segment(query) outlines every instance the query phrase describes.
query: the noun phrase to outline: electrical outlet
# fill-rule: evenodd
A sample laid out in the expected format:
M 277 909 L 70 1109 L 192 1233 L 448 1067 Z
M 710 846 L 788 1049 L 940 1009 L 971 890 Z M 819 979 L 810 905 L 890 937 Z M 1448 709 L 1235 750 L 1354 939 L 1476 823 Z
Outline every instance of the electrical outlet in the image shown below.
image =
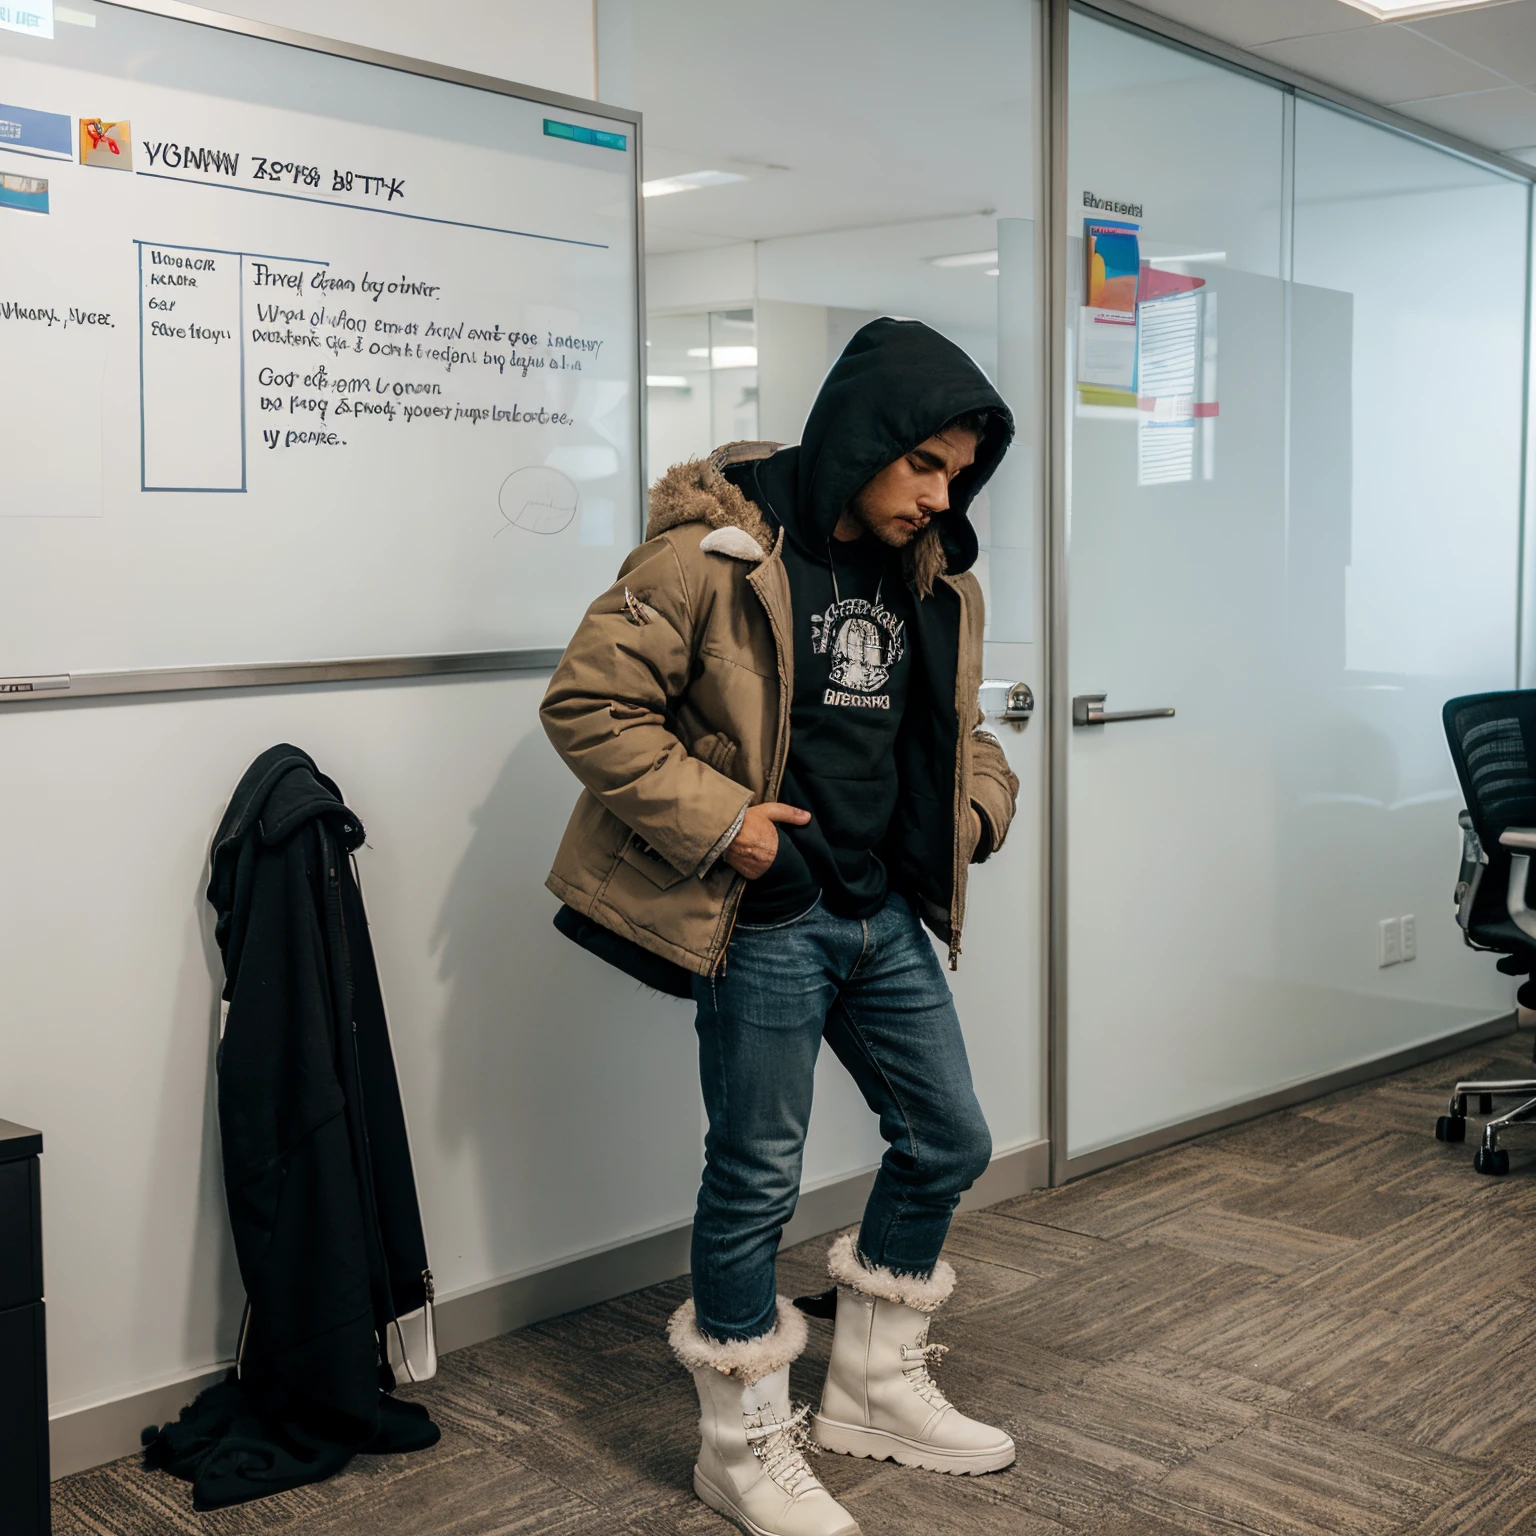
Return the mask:
M 1379 927 L 1379 967 L 1385 968 L 1400 963 L 1403 957 L 1402 948 L 1402 926 L 1399 918 L 1381 920 Z
M 1400 950 L 1403 963 L 1416 959 L 1416 917 L 1410 913 L 1399 919 L 1401 934 Z

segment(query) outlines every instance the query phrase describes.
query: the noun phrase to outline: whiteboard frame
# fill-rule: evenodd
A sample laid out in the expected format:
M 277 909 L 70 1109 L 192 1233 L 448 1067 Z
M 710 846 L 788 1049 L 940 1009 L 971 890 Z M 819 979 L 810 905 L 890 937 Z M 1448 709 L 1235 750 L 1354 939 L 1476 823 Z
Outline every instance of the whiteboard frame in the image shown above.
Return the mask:
M 563 647 L 332 659 L 317 661 L 98 671 L 8 678 L 0 675 L 0 707 L 90 697 L 130 697 L 148 694 L 552 669 L 563 655 Z M 210 10 L 176 0 L 96 0 L 103 4 L 487 91 L 539 104 L 628 123 L 634 134 L 635 213 L 634 226 L 638 432 L 636 447 L 639 518 L 631 536 L 639 543 L 643 530 L 647 494 L 645 456 L 647 403 L 644 379 L 646 331 L 642 113 L 624 108 Z

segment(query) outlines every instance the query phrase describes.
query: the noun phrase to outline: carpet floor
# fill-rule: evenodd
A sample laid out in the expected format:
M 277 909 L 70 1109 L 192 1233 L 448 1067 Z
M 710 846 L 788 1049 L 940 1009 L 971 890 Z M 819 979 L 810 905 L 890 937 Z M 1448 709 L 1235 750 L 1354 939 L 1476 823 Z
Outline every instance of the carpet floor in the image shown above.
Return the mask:
M 954 1478 L 826 1454 L 816 1470 L 873 1536 L 1511 1536 L 1536 1532 L 1536 1131 L 1510 1135 L 1511 1174 L 1499 1180 L 1472 1171 L 1472 1147 L 1438 1144 L 1432 1126 L 1457 1075 L 1521 1076 L 1531 1071 L 1527 1034 L 1360 1086 L 1083 1179 L 956 1219 L 946 1249 L 960 1281 L 933 1334 L 951 1347 L 938 1379 L 958 1406 L 1005 1425 L 1019 1446 L 1014 1467 L 982 1478 Z M 452 1354 L 420 1397 L 444 1429 L 441 1444 L 413 1457 L 359 1458 L 334 1481 L 221 1513 L 194 1515 L 187 1486 L 126 1459 L 54 1485 L 55 1536 L 279 1536 L 669 1536 L 731 1529 L 691 1494 L 696 1408 L 691 1382 L 669 1357 L 662 1326 L 688 1289 L 679 1279 Z M 783 1253 L 779 1287 L 790 1295 L 824 1287 L 824 1239 Z M 796 1398 L 815 1398 L 829 1348 L 830 1324 L 812 1322 L 812 1345 L 792 1375 Z

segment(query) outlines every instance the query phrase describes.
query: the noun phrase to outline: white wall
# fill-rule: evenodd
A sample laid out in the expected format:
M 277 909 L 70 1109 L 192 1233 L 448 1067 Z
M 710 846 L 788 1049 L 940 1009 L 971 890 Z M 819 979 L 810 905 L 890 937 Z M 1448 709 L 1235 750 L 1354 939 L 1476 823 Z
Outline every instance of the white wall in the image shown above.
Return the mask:
M 0 713 L 0 796 L 14 809 L 0 877 L 0 1115 L 42 1127 L 52 1409 L 60 1413 L 191 1373 L 231 1354 L 240 1296 L 223 1207 L 211 1086 L 219 971 L 205 900 L 207 841 L 241 769 L 261 749 L 283 739 L 305 746 L 340 783 L 371 834 L 360 858 L 405 1092 L 433 1264 L 448 1294 L 689 1217 L 701 1153 L 692 1033 L 685 1009 L 645 998 L 554 935 L 542 880 L 574 791 L 536 726 L 542 679 L 510 677 L 43 706 Z M 593 90 L 591 4 L 305 5 L 275 0 L 246 14 L 579 94 Z
M 413 0 L 245 0 L 210 7 L 223 13 L 306 32 L 584 98 L 595 95 L 596 55 L 593 8 L 589 0 L 435 0 L 429 5 Z

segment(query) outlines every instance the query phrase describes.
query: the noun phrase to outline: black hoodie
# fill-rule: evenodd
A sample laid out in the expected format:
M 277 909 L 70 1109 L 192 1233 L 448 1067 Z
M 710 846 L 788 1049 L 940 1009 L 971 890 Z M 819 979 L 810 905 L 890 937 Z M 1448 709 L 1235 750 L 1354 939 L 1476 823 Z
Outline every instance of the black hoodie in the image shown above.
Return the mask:
M 265 1415 L 308 1424 L 336 1442 L 366 1443 L 379 1426 L 379 1345 L 391 1320 L 423 1307 L 431 1284 L 406 1129 L 367 922 L 348 856 L 365 834 L 335 785 L 301 749 L 279 744 L 260 755 L 243 776 L 214 839 L 208 898 L 217 913 L 215 936 L 224 956 L 228 1013 L 218 1055 L 218 1106 L 225 1182 L 236 1254 L 249 1305 L 241 1346 L 241 1378 Z
M 966 511 L 1008 447 L 1014 427 L 1007 407 L 978 366 L 950 341 L 920 322 L 880 319 L 857 331 L 823 383 L 798 446 L 726 469 L 726 474 L 786 532 L 783 555 L 794 611 L 794 680 L 789 755 L 779 799 L 813 813 L 806 828 L 780 826 L 779 856 L 768 873 L 748 886 L 740 916 L 744 923 L 780 923 L 811 906 L 818 894 L 837 915 L 864 919 L 882 908 L 890 884 L 917 886 L 919 868 L 930 862 L 917 844 L 938 839 L 937 827 L 948 823 L 943 743 L 953 744 L 957 614 L 950 623 L 953 594 L 939 587 L 924 601 L 915 592 L 915 562 L 865 537 L 847 544 L 832 538 L 833 529 L 852 498 L 875 474 L 964 413 L 987 411 L 990 424 L 973 463 L 949 486 L 950 509 L 931 524 L 951 574 L 971 568 L 979 545 Z

